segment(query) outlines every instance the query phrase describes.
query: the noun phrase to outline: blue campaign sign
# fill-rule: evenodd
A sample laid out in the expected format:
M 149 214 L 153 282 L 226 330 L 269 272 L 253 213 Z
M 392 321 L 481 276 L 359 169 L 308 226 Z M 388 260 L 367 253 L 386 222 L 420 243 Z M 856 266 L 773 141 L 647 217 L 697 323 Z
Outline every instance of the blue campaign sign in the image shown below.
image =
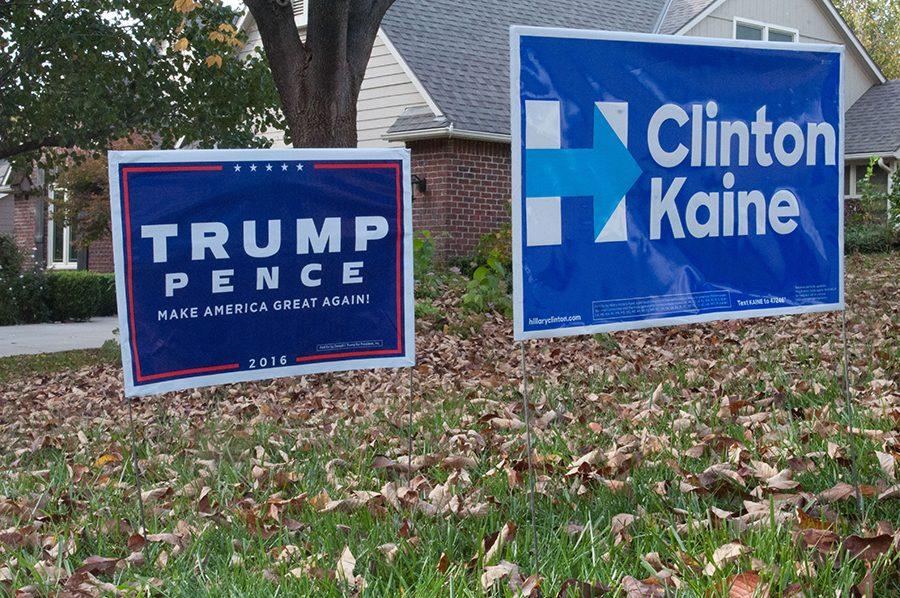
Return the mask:
M 516 340 L 715 320 L 843 309 L 843 153 L 842 46 L 719 40 L 652 35 L 514 27 L 511 31 L 511 115 L 512 119 L 514 319 Z
M 340 370 L 414 365 L 414 330 L 410 164 L 408 150 L 244 150 L 109 152 L 109 168 L 118 307 L 126 394 L 132 396 L 217 384 Z

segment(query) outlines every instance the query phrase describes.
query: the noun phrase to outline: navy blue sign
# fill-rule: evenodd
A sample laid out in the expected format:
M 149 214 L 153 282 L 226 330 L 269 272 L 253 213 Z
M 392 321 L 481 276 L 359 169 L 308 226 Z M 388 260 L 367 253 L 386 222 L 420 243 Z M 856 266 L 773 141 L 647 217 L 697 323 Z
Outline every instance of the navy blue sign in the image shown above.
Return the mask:
M 752 42 L 516 27 L 511 30 L 511 92 L 513 180 L 514 319 L 516 339 L 579 334 L 702 321 L 843 309 L 843 148 L 842 47 L 836 46 Z
M 409 156 L 406 150 L 379 150 L 245 150 L 114 152 L 109 153 L 111 202 L 119 318 L 126 392 L 130 396 L 216 384 L 338 370 L 414 365 L 413 290 Z

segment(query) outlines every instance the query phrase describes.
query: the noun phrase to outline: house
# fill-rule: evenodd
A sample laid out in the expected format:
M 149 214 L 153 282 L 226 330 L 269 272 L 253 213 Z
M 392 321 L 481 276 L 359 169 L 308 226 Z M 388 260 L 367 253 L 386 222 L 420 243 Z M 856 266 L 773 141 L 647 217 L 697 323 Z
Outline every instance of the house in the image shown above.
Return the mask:
M 845 102 L 847 106 L 845 196 L 857 197 L 857 181 L 865 174 L 870 158 L 880 158 L 874 173 L 875 183 L 887 188 L 900 159 L 900 81 L 888 81 L 828 0 L 396 0 L 384 19 L 373 48 L 358 102 L 358 139 L 360 147 L 405 146 L 412 150 L 414 174 L 420 182 L 414 193 L 414 227 L 432 231 L 440 258 L 468 255 L 482 236 L 510 221 L 510 167 L 508 29 L 512 24 L 596 29 L 770 41 L 842 44 L 846 47 Z M 54 268 L 86 267 L 104 272 L 112 269 L 110 241 L 100 241 L 80 253 L 69 241 L 70 233 L 38 197 L 0 197 L 0 234 L 4 229 L 4 214 L 14 210 L 15 235 L 25 253 Z M 250 39 L 243 52 L 251 52 L 262 44 L 255 23 L 248 12 L 240 23 Z M 296 24 L 301 31 L 306 27 L 307 0 L 292 0 Z M 284 147 L 283 132 L 266 131 L 276 147 Z
M 412 150 L 414 175 L 425 181 L 425 191 L 415 191 L 414 226 L 433 232 L 441 257 L 467 255 L 482 236 L 510 220 L 510 167 L 508 29 L 512 24 L 611 30 L 770 41 L 842 44 L 846 47 L 845 104 L 848 108 L 846 127 L 846 196 L 856 197 L 856 180 L 864 175 L 869 158 L 882 157 L 873 179 L 886 188 L 900 156 L 900 81 L 888 82 L 829 0 L 397 0 L 385 17 L 371 55 L 358 104 L 359 145 L 363 147 L 404 145 Z M 251 15 L 242 23 L 249 36 L 246 52 L 261 44 Z M 299 28 L 306 27 L 306 0 L 292 0 Z M 276 145 L 284 144 L 281 133 L 270 131 Z
M 59 190 L 51 188 L 46 196 L 41 191 L 44 187 L 44 172 L 38 168 L 27 177 L 17 171 L 6 161 L 0 161 L 0 234 L 13 238 L 26 260 L 26 265 L 55 270 L 87 269 L 98 272 L 113 272 L 113 257 L 111 240 L 107 238 L 95 241 L 87 249 L 78 245 L 70 227 L 60 218 L 54 217 L 54 201 Z

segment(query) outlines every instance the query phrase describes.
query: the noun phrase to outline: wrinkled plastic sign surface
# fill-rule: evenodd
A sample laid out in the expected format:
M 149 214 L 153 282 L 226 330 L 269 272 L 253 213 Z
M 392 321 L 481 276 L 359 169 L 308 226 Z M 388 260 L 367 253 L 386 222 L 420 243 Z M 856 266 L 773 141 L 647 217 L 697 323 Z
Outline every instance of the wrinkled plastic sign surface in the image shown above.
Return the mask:
M 589 333 L 711 320 L 843 309 L 843 149 L 842 48 L 834 46 L 750 42 L 514 27 L 511 33 L 511 95 L 513 170 L 514 321 L 516 339 Z
M 126 394 L 131 396 L 217 384 L 340 370 L 414 365 L 412 236 L 409 151 L 378 150 L 240 150 L 113 152 L 109 154 L 111 200 L 118 307 Z

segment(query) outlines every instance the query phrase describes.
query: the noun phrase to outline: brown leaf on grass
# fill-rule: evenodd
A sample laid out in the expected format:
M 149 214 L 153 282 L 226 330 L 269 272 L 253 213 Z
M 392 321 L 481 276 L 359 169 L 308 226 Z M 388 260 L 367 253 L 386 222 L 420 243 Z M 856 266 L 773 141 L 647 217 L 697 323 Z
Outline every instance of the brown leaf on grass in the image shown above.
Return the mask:
M 893 486 L 882 492 L 878 496 L 878 500 L 884 500 L 900 498 L 900 484 Z
M 83 562 L 82 566 L 75 570 L 76 574 L 84 573 L 99 574 L 107 574 L 113 572 L 120 559 L 114 558 L 96 556 L 88 556 Z
M 849 499 L 856 496 L 856 487 L 850 484 L 843 482 L 838 482 L 835 486 L 822 492 L 818 496 L 819 500 L 825 502 L 835 502 Z M 873 486 L 863 484 L 858 488 L 864 497 L 873 497 L 877 491 Z
M 864 575 L 862 580 L 853 587 L 853 596 L 859 596 L 863 598 L 874 598 L 874 579 L 872 573 L 872 568 L 870 563 L 867 563 L 866 573 Z
M 824 529 L 807 529 L 802 532 L 801 536 L 802 540 L 806 547 L 814 549 L 820 552 L 827 553 L 833 551 L 839 542 L 839 537 L 832 531 Z
M 350 547 L 346 545 L 336 565 L 335 572 L 335 577 L 337 580 L 361 589 L 365 587 L 365 582 L 362 576 L 358 576 L 354 575 L 354 571 L 356 564 L 356 559 L 349 548 Z
M 387 563 L 392 564 L 399 550 L 398 544 L 390 543 L 380 545 L 376 549 L 384 556 Z
M 212 509 L 210 503 L 209 495 L 211 491 L 211 487 L 205 486 L 201 489 L 197 502 L 197 506 L 198 512 L 202 515 L 208 515 L 212 514 Z
M 380 493 L 372 491 L 365 491 L 359 490 L 352 493 L 350 497 L 342 500 L 336 500 L 330 501 L 321 508 L 318 512 L 326 513 L 338 510 L 346 512 L 351 512 L 366 507 L 375 500 L 381 497 Z
M 713 552 L 712 560 L 708 563 L 704 569 L 704 573 L 709 576 L 713 575 L 725 565 L 735 561 L 741 557 L 750 553 L 753 550 L 739 541 L 733 541 L 718 548 Z
M 490 565 L 486 566 L 480 580 L 482 589 L 486 592 L 490 590 L 497 582 L 507 579 L 511 587 L 521 587 L 522 583 L 518 565 L 507 561 L 502 561 L 495 565 Z
M 142 499 L 145 503 L 152 502 L 166 498 L 173 494 L 173 489 L 169 486 L 164 486 L 145 491 L 141 495 Z
M 118 453 L 104 453 L 97 458 L 94 463 L 94 468 L 101 468 L 106 465 L 111 464 L 116 464 L 122 462 L 122 455 Z
M 660 598 L 664 597 L 666 593 L 663 587 L 654 583 L 647 583 L 648 580 L 641 581 L 631 576 L 625 576 L 621 582 L 621 587 L 627 598 Z
M 896 466 L 896 459 L 892 454 L 875 451 L 875 453 L 882 471 L 886 477 L 892 480 L 896 478 L 895 470 Z
M 855 535 L 848 536 L 842 543 L 842 548 L 848 552 L 852 558 L 860 558 L 866 561 L 873 561 L 890 550 L 893 540 L 893 536 L 886 534 L 882 534 L 877 536 L 866 538 Z
M 63 568 L 58 567 L 40 560 L 33 567 L 42 580 L 49 584 L 55 584 L 67 576 L 68 572 Z
M 448 570 L 450 563 L 449 559 L 446 554 L 447 553 L 442 552 L 437 565 L 437 570 L 442 573 L 444 573 Z
M 812 529 L 823 530 L 828 529 L 832 529 L 834 524 L 829 522 L 823 522 L 819 519 L 812 516 L 803 510 L 798 508 L 797 513 L 797 525 L 801 530 Z
M 515 523 L 511 521 L 505 524 L 498 533 L 496 532 L 485 537 L 482 544 L 484 549 L 484 563 L 489 564 L 499 557 L 503 549 L 515 536 L 517 531 L 517 527 Z
M 447 456 L 441 463 L 441 468 L 450 470 L 471 469 L 476 467 L 477 463 L 473 458 L 464 456 Z
M 731 577 L 728 579 L 728 598 L 767 598 L 770 593 L 768 585 L 763 583 L 758 572 L 754 571 L 747 571 Z
M 143 535 L 139 534 L 133 534 L 128 538 L 127 543 L 128 549 L 132 552 L 138 552 L 142 550 L 147 543 L 147 539 Z
M 515 594 L 516 598 L 538 598 L 542 595 L 540 589 L 543 579 L 537 574 L 533 574 L 523 581 L 520 587 L 516 588 Z

